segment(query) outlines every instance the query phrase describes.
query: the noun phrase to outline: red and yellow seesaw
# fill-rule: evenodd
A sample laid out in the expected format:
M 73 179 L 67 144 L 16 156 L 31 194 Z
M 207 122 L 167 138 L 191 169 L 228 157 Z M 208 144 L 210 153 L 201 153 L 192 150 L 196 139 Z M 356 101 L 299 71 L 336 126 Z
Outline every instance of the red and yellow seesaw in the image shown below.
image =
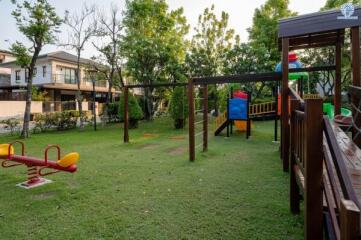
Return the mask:
M 0 160 L 2 160 L 1 166 L 4 168 L 17 167 L 15 166 L 25 165 L 28 169 L 27 173 L 28 177 L 27 181 L 16 185 L 17 186 L 28 189 L 40 186 L 51 182 L 52 181 L 42 177 L 60 172 L 68 172 L 73 173 L 77 171 L 77 167 L 76 163 L 78 162 L 80 156 L 79 153 L 75 152 L 70 153 L 61 158 L 61 151 L 59 145 L 49 145 L 45 148 L 44 153 L 44 159 L 37 158 L 28 156 L 25 155 L 25 144 L 20 141 L 15 141 L 8 144 L 0 144 Z M 48 153 L 50 149 L 55 149 L 57 152 L 57 161 L 52 161 L 48 160 Z M 21 155 L 15 154 L 14 144 L 18 144 L 21 145 Z

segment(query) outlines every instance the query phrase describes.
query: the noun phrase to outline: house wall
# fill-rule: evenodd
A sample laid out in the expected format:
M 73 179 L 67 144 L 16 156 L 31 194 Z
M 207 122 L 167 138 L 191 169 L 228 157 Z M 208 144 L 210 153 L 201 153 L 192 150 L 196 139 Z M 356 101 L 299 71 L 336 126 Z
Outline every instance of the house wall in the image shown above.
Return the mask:
M 51 83 L 52 71 L 52 69 L 51 64 L 47 63 L 38 63 L 40 64 L 36 64 L 37 72 L 35 76 L 33 78 L 33 83 L 34 85 L 47 83 Z M 11 68 L 11 85 L 14 86 L 26 86 L 25 75 L 25 69 L 19 68 L 21 67 Z M 16 71 L 20 71 L 20 81 L 16 82 Z M 43 66 L 46 66 L 46 71 L 45 78 L 43 75 Z

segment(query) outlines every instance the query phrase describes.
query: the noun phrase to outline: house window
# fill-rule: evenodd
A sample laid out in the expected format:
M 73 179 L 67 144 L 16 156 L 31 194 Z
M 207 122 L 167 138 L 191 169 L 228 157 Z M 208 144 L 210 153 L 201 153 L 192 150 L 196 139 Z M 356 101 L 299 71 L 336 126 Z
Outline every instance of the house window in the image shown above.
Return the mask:
M 46 76 L 46 66 L 43 66 L 42 69 L 42 74 L 45 79 Z
M 36 76 L 37 74 L 37 67 L 35 67 L 33 71 L 33 76 Z
M 18 85 L 20 83 L 21 79 L 20 74 L 20 70 L 16 70 L 15 73 L 15 81 Z

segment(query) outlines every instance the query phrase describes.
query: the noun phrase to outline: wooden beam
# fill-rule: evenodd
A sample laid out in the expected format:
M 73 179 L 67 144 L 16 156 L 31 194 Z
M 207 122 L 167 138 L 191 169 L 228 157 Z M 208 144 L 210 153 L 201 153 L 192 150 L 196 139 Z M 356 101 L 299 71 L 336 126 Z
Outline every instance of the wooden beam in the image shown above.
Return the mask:
M 291 147 L 290 154 L 291 152 L 290 162 L 290 166 L 291 170 L 290 175 L 290 208 L 292 213 L 297 215 L 300 211 L 300 192 L 299 187 L 297 183 L 295 169 L 294 171 L 294 167 L 296 164 L 296 158 L 295 154 L 296 148 L 296 142 L 297 138 L 296 133 L 296 128 L 299 126 L 296 126 L 295 116 L 293 112 L 295 110 L 299 110 L 301 105 L 300 101 L 298 100 L 293 99 L 290 104 L 291 112 Z
M 187 86 L 187 83 L 155 83 L 151 84 L 134 84 L 126 85 L 126 87 L 130 89 L 137 88 L 151 88 L 166 87 L 170 87 L 183 86 Z
M 189 117 L 189 160 L 193 162 L 194 160 L 195 162 L 195 120 L 194 101 L 194 86 L 193 81 L 191 78 L 188 83 L 188 90 L 187 88 L 188 93 L 188 97 Z
M 250 73 L 239 75 L 222 76 L 206 77 L 198 77 L 193 79 L 193 81 L 195 85 L 211 84 L 216 84 L 237 83 L 248 83 L 252 82 L 269 81 L 277 81 L 281 79 L 281 74 L 276 72 L 269 72 L 267 73 L 260 73 L 258 74 Z
M 342 55 L 342 43 L 339 41 L 338 41 L 335 47 L 335 62 L 336 68 L 335 75 L 334 94 L 334 103 L 335 115 L 339 115 L 341 112 L 341 73 L 342 61 L 341 63 Z
M 353 96 L 357 98 L 361 99 L 361 87 L 357 86 L 350 85 L 349 88 L 349 93 Z
M 342 240 L 346 240 L 359 239 L 360 233 L 360 211 L 353 201 L 343 199 L 342 201 L 341 199 L 340 216 L 340 226 L 341 238 Z
M 322 228 L 323 220 L 323 197 L 322 186 L 323 164 L 323 119 L 322 99 L 305 99 L 305 106 L 305 151 L 304 159 L 305 169 L 305 194 L 304 198 L 305 218 L 305 239 L 323 239 L 323 226 Z
M 357 86 L 357 87 L 361 86 L 360 65 L 360 38 L 359 33 L 360 35 L 359 27 L 354 27 L 352 28 L 351 29 L 351 49 L 352 71 L 352 85 Z M 357 129 L 353 128 L 353 140 L 357 146 L 361 148 L 361 135 L 356 133 L 358 133 Z M 359 128 L 361 128 L 361 118 L 360 114 L 357 114 L 357 110 L 353 109 L 353 114 L 355 125 Z M 353 97 L 351 100 L 354 105 L 358 106 L 359 103 L 357 98 Z
M 129 96 L 129 89 L 126 87 L 124 87 L 124 139 L 124 143 L 128 143 L 129 141 L 129 108 L 128 110 L 129 106 L 128 102 Z
M 203 90 L 203 151 L 207 151 L 208 149 L 208 85 L 205 84 Z
M 289 50 L 289 38 L 283 38 L 282 41 L 282 81 L 281 104 L 282 112 L 281 116 L 282 120 L 282 151 L 283 169 L 284 173 L 289 171 L 289 155 L 290 139 L 289 132 L 290 134 L 289 125 L 288 101 L 289 85 L 288 87 L 289 75 L 289 64 L 288 60 Z

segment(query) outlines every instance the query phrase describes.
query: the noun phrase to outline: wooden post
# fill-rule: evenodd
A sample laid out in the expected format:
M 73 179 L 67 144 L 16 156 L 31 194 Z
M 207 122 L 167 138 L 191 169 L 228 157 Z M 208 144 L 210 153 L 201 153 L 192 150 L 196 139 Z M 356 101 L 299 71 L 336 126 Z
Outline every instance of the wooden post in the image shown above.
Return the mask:
M 195 159 L 195 123 L 194 100 L 194 84 L 192 79 L 190 79 L 188 83 L 188 96 L 189 116 L 189 159 L 190 161 L 194 161 Z
M 341 68 L 342 48 L 342 44 L 340 40 L 338 40 L 337 44 L 336 42 L 335 61 L 336 68 L 335 71 L 335 75 L 334 94 L 334 107 L 335 115 L 339 115 L 341 112 Z
M 207 151 L 208 147 L 208 85 L 206 84 L 204 85 L 203 94 L 203 151 Z
M 250 139 L 249 138 L 251 135 L 251 125 L 250 112 L 249 108 L 250 110 L 251 97 L 251 93 L 249 92 L 247 92 L 247 114 L 246 131 L 247 131 L 246 134 L 246 139 Z
M 323 135 L 322 126 L 323 118 L 322 99 L 307 99 L 305 102 L 305 124 L 304 128 L 305 132 L 304 136 L 305 138 L 305 148 L 304 152 L 305 162 L 305 171 L 304 175 L 305 179 L 304 203 L 305 213 L 305 239 L 323 239 L 323 212 L 322 214 L 323 206 L 322 181 L 323 167 Z
M 282 38 L 282 95 L 281 99 L 282 115 L 281 113 L 282 119 L 282 151 L 283 167 L 283 171 L 288 173 L 289 169 L 289 145 L 290 141 L 289 130 L 289 125 L 288 102 L 288 98 L 289 88 L 288 84 L 289 78 L 289 65 L 288 61 L 289 47 L 289 38 Z
M 352 75 L 352 84 L 355 86 L 361 86 L 360 69 L 360 44 L 359 27 L 352 27 L 351 30 L 351 43 Z M 355 125 L 359 128 L 361 128 L 361 118 L 360 114 L 357 115 L 359 115 L 356 120 L 357 111 L 353 108 L 353 114 Z M 355 128 L 353 131 L 353 135 L 355 144 L 361 148 L 361 138 L 360 134 L 355 138 L 357 131 Z M 357 98 L 353 98 L 352 103 L 356 106 L 358 106 L 359 102 L 358 103 Z
M 341 201 L 340 212 L 340 228 L 341 240 L 351 240 L 358 239 L 358 238 L 360 234 L 360 211 L 356 205 L 353 201 L 349 200 L 342 199 Z
M 128 87 L 124 87 L 124 143 L 128 143 L 129 141 L 129 131 L 128 133 L 129 127 L 129 112 L 128 110 L 129 106 L 128 102 L 129 96 L 129 91 Z
M 277 142 L 278 140 L 278 86 L 279 82 L 277 80 L 276 86 L 274 90 L 275 102 L 275 114 L 274 131 L 274 142 Z
M 297 183 L 296 176 L 295 172 L 293 168 L 296 164 L 295 153 L 295 149 L 297 142 L 296 143 L 297 136 L 296 129 L 297 129 L 294 112 L 292 111 L 300 109 L 300 105 L 301 105 L 299 100 L 291 100 L 291 106 L 290 104 L 291 112 L 291 135 L 290 164 L 290 208 L 292 213 L 297 215 L 300 211 L 300 194 L 299 187 Z

